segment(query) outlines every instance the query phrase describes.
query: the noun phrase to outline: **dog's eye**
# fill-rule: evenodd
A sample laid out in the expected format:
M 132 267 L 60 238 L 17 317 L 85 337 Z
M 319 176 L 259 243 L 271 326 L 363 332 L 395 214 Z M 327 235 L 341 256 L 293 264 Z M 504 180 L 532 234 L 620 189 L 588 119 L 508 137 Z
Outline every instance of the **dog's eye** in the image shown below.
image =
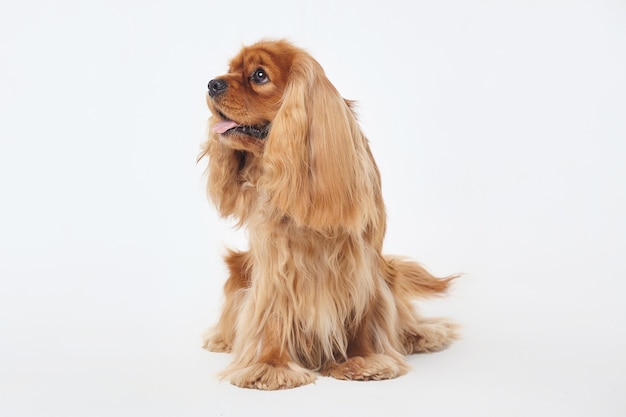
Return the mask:
M 266 72 L 261 68 L 259 68 L 254 71 L 250 77 L 251 81 L 259 85 L 264 84 L 270 81 L 268 76 Z

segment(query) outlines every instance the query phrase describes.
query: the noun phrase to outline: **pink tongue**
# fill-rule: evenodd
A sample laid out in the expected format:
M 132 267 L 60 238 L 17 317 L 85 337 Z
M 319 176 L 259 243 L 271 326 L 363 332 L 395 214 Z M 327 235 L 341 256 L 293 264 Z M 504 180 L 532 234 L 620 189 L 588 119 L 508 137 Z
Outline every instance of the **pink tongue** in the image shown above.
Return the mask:
M 213 130 L 215 132 L 220 134 L 225 132 L 228 130 L 238 126 L 238 123 L 237 123 L 233 121 L 219 121 L 214 125 Z

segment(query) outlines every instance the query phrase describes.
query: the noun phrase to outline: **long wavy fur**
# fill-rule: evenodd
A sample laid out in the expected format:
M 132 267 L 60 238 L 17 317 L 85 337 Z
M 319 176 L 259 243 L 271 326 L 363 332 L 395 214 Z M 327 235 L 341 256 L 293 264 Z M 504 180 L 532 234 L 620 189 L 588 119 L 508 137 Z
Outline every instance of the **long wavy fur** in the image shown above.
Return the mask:
M 368 380 L 393 378 L 408 371 L 403 355 L 441 349 L 456 337 L 456 325 L 445 319 L 423 319 L 417 314 L 411 299 L 444 293 L 455 275 L 439 280 L 416 263 L 402 258 L 381 255 L 386 221 L 379 173 L 365 137 L 360 128 L 348 101 L 344 100 L 326 77 L 320 64 L 304 51 L 284 41 L 264 41 L 245 48 L 231 61 L 229 72 L 208 86 L 214 89 L 206 101 L 212 112 L 209 137 L 201 156 L 209 156 L 207 193 L 222 216 L 232 216 L 249 230 L 249 250 L 244 252 L 230 251 L 226 259 L 230 274 L 224 288 L 225 304 L 218 324 L 205 336 L 205 347 L 211 350 L 233 352 L 233 362 L 221 375 L 241 387 L 265 389 L 291 388 L 314 381 L 316 372 L 342 379 Z M 269 133 L 264 139 L 231 131 L 218 133 L 215 126 L 226 121 L 242 125 L 269 124 Z M 256 83 L 251 75 L 260 67 L 270 80 Z

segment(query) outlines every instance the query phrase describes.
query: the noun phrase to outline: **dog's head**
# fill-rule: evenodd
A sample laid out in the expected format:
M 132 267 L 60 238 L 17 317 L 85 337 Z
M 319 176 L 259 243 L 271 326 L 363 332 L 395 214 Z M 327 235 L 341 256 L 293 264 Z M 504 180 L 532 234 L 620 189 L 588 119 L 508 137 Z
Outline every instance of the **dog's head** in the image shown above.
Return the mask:
M 214 133 L 221 135 L 220 140 L 232 148 L 261 154 L 272 123 L 281 107 L 284 93 L 288 83 L 291 68 L 298 54 L 299 50 L 283 40 L 275 42 L 262 42 L 243 48 L 237 56 L 231 60 L 228 73 L 211 80 L 208 85 L 207 103 L 213 115 L 211 128 Z
M 208 85 L 207 103 L 212 113 L 209 141 L 222 148 L 231 149 L 236 155 L 237 169 L 244 169 L 250 154 L 261 161 L 261 173 L 255 185 L 268 199 L 268 203 L 298 224 L 322 228 L 362 226 L 381 216 L 379 176 L 367 144 L 348 102 L 342 98 L 327 78 L 321 66 L 306 52 L 285 41 L 263 41 L 244 48 L 231 60 L 227 74 L 212 79 Z M 235 186 L 229 188 L 223 175 L 221 187 L 211 194 L 234 192 Z M 211 161 L 216 164 L 225 162 Z

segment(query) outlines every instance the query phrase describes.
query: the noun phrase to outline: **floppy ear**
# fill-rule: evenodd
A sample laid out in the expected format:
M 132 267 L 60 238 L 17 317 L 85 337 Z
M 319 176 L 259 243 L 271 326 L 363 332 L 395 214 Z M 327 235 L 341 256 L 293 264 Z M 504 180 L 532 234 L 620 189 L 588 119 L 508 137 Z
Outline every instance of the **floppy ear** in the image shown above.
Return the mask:
M 208 165 L 206 171 L 208 175 L 207 188 L 207 194 L 216 206 L 222 217 L 234 216 L 238 221 L 238 225 L 242 225 L 254 207 L 254 202 L 257 198 L 256 189 L 248 182 L 250 177 L 254 177 L 254 172 L 260 172 L 258 165 L 258 157 L 251 152 L 246 152 L 234 149 L 222 143 L 218 134 L 210 129 L 209 138 L 204 145 L 198 160 L 208 156 Z M 210 126 L 214 125 L 212 120 Z
M 274 119 L 266 143 L 263 157 L 264 175 L 260 184 L 267 193 L 271 204 L 283 215 L 289 216 L 299 225 L 324 230 L 343 228 L 357 231 L 379 226 L 378 222 L 384 221 L 384 209 L 381 195 L 379 174 L 365 138 L 349 106 L 326 77 L 320 65 L 306 53 L 302 53 L 294 59 L 280 110 Z
M 235 214 L 240 186 L 240 180 L 238 174 L 241 164 L 242 154 L 221 144 L 217 138 L 217 134 L 210 130 L 209 139 L 204 145 L 198 161 L 208 155 L 209 162 L 207 168 L 208 179 L 207 186 L 207 193 L 216 206 L 221 215 L 224 217 Z

